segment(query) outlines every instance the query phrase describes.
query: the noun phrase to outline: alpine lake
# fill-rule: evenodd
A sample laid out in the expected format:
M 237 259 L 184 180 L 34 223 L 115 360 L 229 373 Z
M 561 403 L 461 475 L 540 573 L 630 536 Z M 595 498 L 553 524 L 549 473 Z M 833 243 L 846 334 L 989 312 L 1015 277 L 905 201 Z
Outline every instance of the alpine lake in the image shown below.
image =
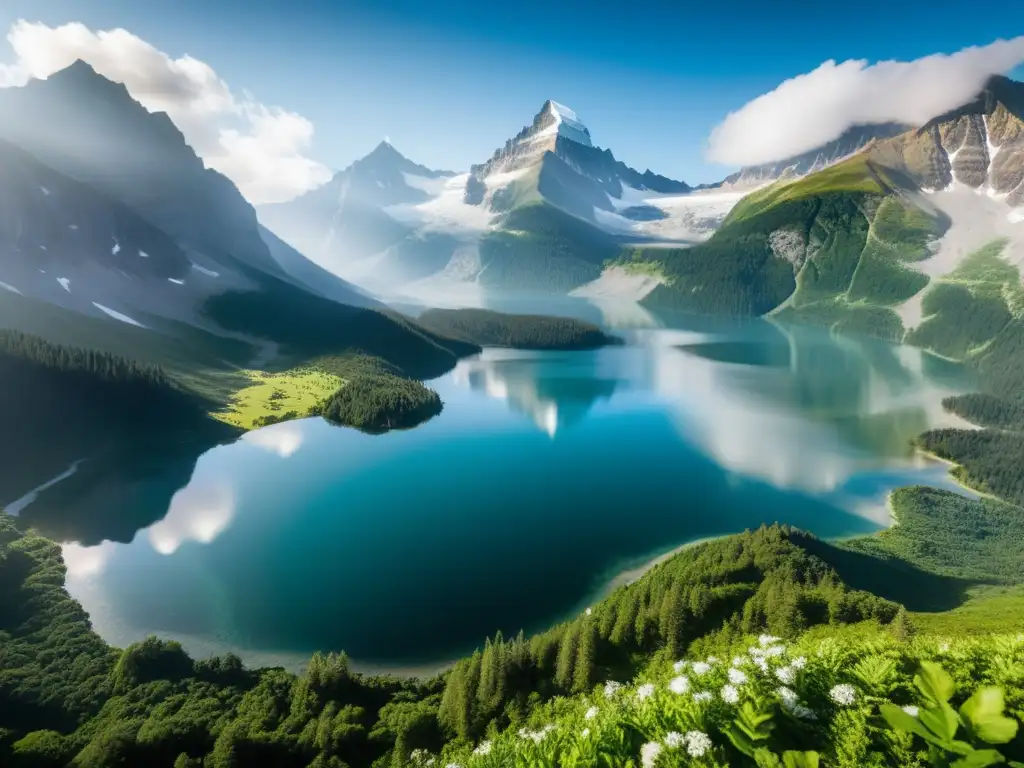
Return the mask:
M 19 511 L 42 533 L 63 542 L 69 592 L 86 608 L 98 633 L 119 647 L 153 634 L 180 640 L 195 657 L 233 651 L 250 664 L 299 668 L 313 651 L 347 651 L 358 670 L 424 674 L 437 671 L 496 632 L 539 631 L 579 611 L 666 554 L 693 542 L 779 521 L 831 539 L 870 534 L 890 524 L 887 493 L 903 485 L 924 484 L 958 490 L 945 465 L 914 453 L 909 441 L 926 429 L 958 423 L 940 405 L 944 396 L 972 390 L 972 379 L 961 367 L 913 348 L 760 319 L 743 321 L 681 315 L 658 317 L 640 308 L 590 304 L 581 300 L 533 310 L 597 320 L 626 344 L 593 351 L 547 352 L 488 349 L 430 384 L 444 399 L 443 413 L 415 429 L 372 436 L 313 418 L 274 425 L 212 449 L 179 442 L 115 467 L 86 462 L 25 501 Z

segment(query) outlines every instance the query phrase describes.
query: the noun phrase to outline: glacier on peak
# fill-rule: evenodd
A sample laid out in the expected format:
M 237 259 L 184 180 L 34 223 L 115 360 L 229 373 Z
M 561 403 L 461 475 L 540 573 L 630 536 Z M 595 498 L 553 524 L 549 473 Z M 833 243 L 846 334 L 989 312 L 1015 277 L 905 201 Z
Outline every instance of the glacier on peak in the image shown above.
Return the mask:
M 566 106 L 552 100 L 547 100 L 546 109 L 554 118 L 554 126 L 557 134 L 571 140 L 588 147 L 593 146 L 588 129 L 579 119 L 576 113 Z

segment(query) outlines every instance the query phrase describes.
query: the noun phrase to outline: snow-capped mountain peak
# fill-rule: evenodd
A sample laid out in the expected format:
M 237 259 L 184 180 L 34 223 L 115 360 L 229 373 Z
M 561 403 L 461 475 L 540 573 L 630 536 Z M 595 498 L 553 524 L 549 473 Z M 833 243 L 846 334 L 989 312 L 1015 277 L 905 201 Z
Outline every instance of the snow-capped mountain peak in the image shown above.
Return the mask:
M 553 133 L 588 147 L 593 146 L 589 132 L 585 125 L 580 121 L 573 110 L 555 101 L 547 100 L 541 110 L 540 117 L 550 119 L 553 125 L 546 129 Z

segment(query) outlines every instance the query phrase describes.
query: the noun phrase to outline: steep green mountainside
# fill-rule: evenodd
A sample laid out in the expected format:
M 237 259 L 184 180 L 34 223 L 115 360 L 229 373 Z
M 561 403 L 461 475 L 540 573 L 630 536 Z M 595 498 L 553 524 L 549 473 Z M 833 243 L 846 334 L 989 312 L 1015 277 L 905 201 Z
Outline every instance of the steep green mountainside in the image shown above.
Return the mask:
M 486 233 L 479 245 L 482 270 L 479 279 L 481 286 L 507 291 L 566 292 L 598 277 L 605 262 L 618 256 L 622 249 L 616 239 L 592 225 L 546 203 L 527 200 L 507 213 L 498 229 Z
M 930 216 L 911 203 L 885 171 L 861 154 L 807 177 L 777 183 L 748 195 L 733 209 L 720 228 L 707 242 L 682 250 L 639 249 L 629 256 L 633 263 L 651 262 L 665 281 L 646 299 L 646 303 L 700 311 L 739 314 L 763 314 L 774 312 L 795 319 L 825 324 L 839 330 L 858 331 L 898 341 L 904 333 L 899 317 L 890 309 L 923 289 L 928 279 L 906 265 L 929 256 L 927 242 L 942 232 L 945 223 L 940 217 Z

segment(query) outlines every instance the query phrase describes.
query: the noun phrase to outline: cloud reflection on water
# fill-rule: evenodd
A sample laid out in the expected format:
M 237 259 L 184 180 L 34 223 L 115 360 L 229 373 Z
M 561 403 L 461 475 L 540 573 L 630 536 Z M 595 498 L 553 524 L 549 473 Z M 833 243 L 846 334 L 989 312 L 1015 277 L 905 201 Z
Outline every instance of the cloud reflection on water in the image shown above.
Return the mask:
M 225 482 L 198 482 L 194 481 L 179 491 L 172 499 L 167 515 L 148 529 L 148 538 L 154 549 L 164 555 L 171 555 L 184 543 L 190 540 L 205 544 L 209 544 L 228 528 L 233 519 L 236 509 L 236 498 L 232 486 Z
M 304 443 L 304 436 L 300 422 L 285 422 L 245 433 L 241 439 L 246 442 L 276 454 L 283 458 L 287 458 L 295 454 Z

